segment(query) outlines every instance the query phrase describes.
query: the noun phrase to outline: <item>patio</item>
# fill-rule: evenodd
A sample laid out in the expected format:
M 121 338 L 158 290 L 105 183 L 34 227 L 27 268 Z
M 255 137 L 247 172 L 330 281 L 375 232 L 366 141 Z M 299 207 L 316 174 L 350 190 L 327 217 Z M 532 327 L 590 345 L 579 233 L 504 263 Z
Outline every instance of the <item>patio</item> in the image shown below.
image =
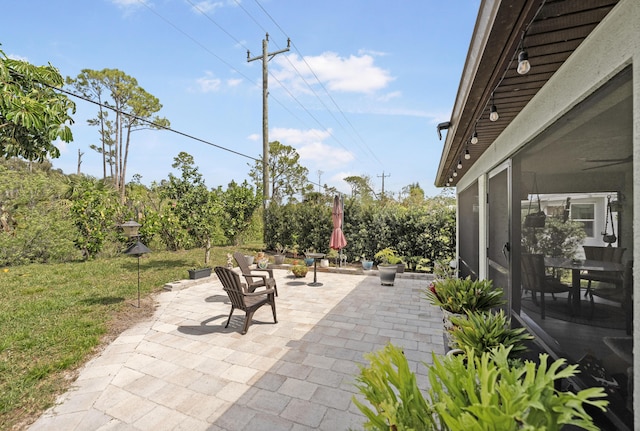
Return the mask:
M 152 320 L 140 323 L 126 331 L 82 369 L 71 390 L 61 396 L 56 406 L 46 412 L 31 426 L 31 430 L 63 429 L 68 430 L 146 429 L 163 430 L 340 430 L 361 428 L 365 418 L 350 400 L 357 391 L 354 385 L 359 363 L 367 363 L 362 355 L 381 348 L 388 342 L 401 346 L 417 374 L 420 387 L 427 386 L 425 362 L 431 362 L 431 352 L 443 353 L 441 310 L 428 304 L 420 290 L 427 286 L 429 276 L 399 275 L 394 286 L 381 286 L 377 276 L 318 273 L 322 286 L 309 287 L 310 276 L 303 281 L 293 278 L 284 270 L 274 270 L 280 296 L 276 298 L 278 323 L 274 324 L 269 306 L 258 310 L 246 336 L 239 335 L 245 313 L 236 310 L 228 329 L 223 328 L 231 306 L 219 281 L 212 278 L 201 284 L 160 294 L 157 298 L 159 305 Z

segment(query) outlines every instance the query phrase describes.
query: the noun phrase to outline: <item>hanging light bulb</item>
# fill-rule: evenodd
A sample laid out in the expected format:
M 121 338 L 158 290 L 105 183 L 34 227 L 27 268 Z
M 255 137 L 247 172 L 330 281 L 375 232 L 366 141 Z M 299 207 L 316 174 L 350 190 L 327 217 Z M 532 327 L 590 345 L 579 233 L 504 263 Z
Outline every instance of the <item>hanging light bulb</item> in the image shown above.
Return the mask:
M 469 160 L 471 157 L 470 153 L 468 149 L 468 147 L 465 151 L 464 158 L 467 160 Z
M 449 177 L 449 183 L 452 183 L 453 181 L 453 177 L 451 177 L 453 176 Z
M 522 75 L 526 74 L 530 71 L 531 67 L 530 63 L 528 60 L 528 52 L 525 50 L 521 50 L 518 56 L 518 61 L 517 72 Z
M 457 169 L 462 169 L 463 165 L 462 166 L 461 158 L 458 162 L 457 167 Z
M 495 104 L 492 104 L 490 110 L 490 115 L 489 117 L 490 121 L 494 122 L 498 120 L 499 119 L 499 115 L 496 108 Z
M 457 171 L 454 171 L 453 173 L 453 177 L 457 177 L 458 175 Z
M 474 130 L 474 132 L 471 139 L 471 144 L 475 144 L 474 145 L 478 143 L 478 136 L 477 131 Z
M 444 185 L 447 187 L 451 186 L 450 185 L 450 183 L 448 182 Z
M 491 96 L 492 102 L 492 104 L 490 108 L 490 113 L 489 117 L 490 121 L 494 122 L 498 120 L 500 118 L 499 117 L 496 106 L 495 105 L 495 99 L 494 94 L 493 92 Z

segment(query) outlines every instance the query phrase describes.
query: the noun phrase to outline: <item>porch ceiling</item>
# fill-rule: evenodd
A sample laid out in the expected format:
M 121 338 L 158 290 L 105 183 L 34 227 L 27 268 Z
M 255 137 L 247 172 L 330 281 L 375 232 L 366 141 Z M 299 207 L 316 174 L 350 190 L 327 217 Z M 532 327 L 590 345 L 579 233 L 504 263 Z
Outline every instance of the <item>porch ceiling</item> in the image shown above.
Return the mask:
M 459 179 L 494 141 L 616 4 L 619 0 L 508 0 L 499 2 L 494 12 L 486 12 L 497 4 L 494 0 L 483 0 L 456 102 L 435 183 L 439 187 L 445 187 L 454 170 L 458 170 Z M 522 43 L 527 52 L 532 66 L 528 74 L 520 75 L 516 72 L 517 57 Z M 492 94 L 499 113 L 499 119 L 493 123 L 489 119 L 489 113 L 492 102 Z M 475 130 L 480 140 L 474 146 L 469 142 Z M 482 20 L 493 18 L 492 24 L 485 28 Z M 484 38 L 484 45 L 474 49 L 474 43 Z M 472 157 L 466 161 L 463 156 L 467 147 Z M 455 169 L 459 160 L 463 161 L 463 169 Z

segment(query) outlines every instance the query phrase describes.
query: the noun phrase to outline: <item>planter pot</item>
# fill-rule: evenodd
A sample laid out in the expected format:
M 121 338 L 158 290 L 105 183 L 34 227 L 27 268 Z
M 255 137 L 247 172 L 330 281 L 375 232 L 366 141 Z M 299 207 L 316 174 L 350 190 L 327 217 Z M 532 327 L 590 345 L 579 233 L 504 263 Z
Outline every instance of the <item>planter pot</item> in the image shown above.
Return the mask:
M 328 268 L 329 266 L 329 260 L 327 259 L 321 259 L 320 264 L 320 266 L 324 268 Z
M 381 285 L 389 286 L 393 286 L 395 279 L 397 271 L 397 265 L 378 265 L 378 271 L 381 283 Z
M 401 264 L 397 264 L 397 273 L 404 273 L 405 269 L 405 264 L 403 263 L 399 263 Z
M 446 342 L 445 349 L 450 348 L 456 348 L 458 347 L 453 345 L 453 341 L 451 337 L 450 332 L 455 326 L 451 320 L 451 317 L 463 318 L 467 318 L 467 314 L 463 314 L 453 313 L 448 311 L 442 308 L 443 316 L 443 323 L 444 335 Z
M 362 264 L 362 268 L 365 270 L 371 270 L 373 265 L 373 261 L 362 260 L 361 262 Z
M 212 269 L 210 268 L 202 268 L 200 269 L 192 269 L 188 270 L 189 275 L 189 279 L 198 279 L 207 277 L 211 276 L 211 273 Z
M 257 264 L 258 268 L 263 269 L 267 269 L 268 267 L 269 262 L 268 259 L 264 258 L 260 260 L 259 260 Z
M 274 255 L 274 260 L 276 265 L 280 265 L 284 263 L 285 257 L 285 255 Z
M 307 266 L 312 266 L 314 264 L 314 260 L 316 259 L 312 258 L 304 258 L 304 261 Z
M 254 256 L 252 255 L 245 255 L 245 259 L 246 259 L 248 265 L 252 265 L 254 262 Z

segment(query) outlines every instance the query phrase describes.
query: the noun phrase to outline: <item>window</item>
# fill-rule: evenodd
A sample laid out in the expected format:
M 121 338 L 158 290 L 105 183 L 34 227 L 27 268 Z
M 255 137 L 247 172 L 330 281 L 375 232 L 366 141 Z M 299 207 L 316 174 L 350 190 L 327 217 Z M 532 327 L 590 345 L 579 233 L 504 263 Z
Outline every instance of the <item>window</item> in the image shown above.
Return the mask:
M 571 219 L 574 221 L 580 222 L 582 223 L 587 237 L 594 238 L 594 224 L 595 204 L 571 204 Z

